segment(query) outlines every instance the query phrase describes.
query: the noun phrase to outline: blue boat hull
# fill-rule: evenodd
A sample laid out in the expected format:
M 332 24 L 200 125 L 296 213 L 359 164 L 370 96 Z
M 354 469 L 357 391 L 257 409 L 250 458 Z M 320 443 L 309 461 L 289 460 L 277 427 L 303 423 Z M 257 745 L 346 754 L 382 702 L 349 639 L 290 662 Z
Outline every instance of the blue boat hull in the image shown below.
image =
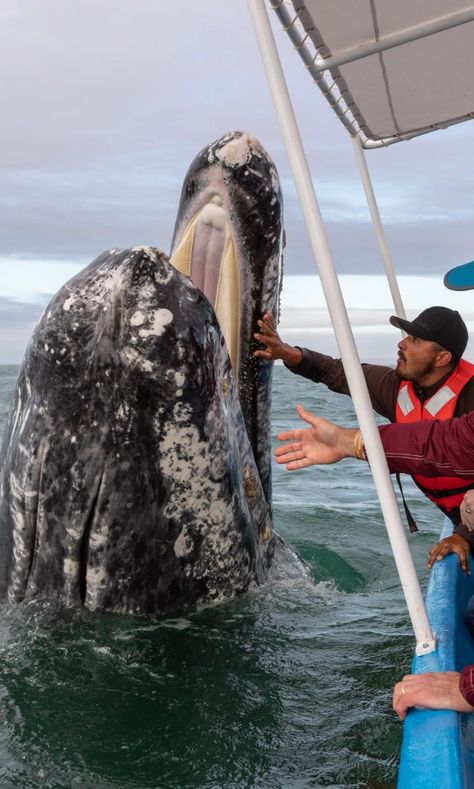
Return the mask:
M 474 714 L 461 714 L 451 711 L 433 711 L 415 708 L 408 715 L 405 721 L 398 784 L 399 789 L 458 789 L 462 787 L 474 787 Z M 414 673 L 460 670 L 466 665 L 474 662 L 474 640 L 467 629 L 464 618 L 467 605 L 474 592 L 474 577 L 465 575 L 460 569 L 457 555 L 451 554 L 433 567 L 426 597 L 426 604 L 432 628 L 436 635 L 438 644 L 436 651 L 428 655 L 414 658 L 412 669 Z M 449 520 L 443 530 L 442 537 L 453 531 Z

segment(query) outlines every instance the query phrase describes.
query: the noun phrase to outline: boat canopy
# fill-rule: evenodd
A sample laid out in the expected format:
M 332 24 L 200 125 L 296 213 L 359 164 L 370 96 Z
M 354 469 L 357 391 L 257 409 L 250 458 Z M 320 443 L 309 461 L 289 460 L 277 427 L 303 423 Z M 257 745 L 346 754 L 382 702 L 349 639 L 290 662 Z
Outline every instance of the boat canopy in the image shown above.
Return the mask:
M 394 3 L 387 0 L 272 0 L 272 5 L 311 75 L 352 135 L 359 134 L 364 148 L 380 147 L 474 118 L 474 47 L 474 6 L 467 7 L 466 0 L 398 0 Z

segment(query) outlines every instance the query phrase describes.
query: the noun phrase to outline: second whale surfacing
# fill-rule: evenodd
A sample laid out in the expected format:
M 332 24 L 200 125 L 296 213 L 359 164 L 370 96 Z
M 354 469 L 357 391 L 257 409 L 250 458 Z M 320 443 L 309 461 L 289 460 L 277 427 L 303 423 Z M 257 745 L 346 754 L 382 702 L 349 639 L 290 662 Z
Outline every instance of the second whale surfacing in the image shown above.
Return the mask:
M 20 374 L 0 457 L 0 599 L 14 603 L 38 597 L 114 612 L 159 616 L 180 612 L 198 603 L 229 598 L 246 590 L 252 582 L 265 582 L 275 549 L 269 497 L 270 434 L 252 434 L 251 398 L 255 396 L 254 424 L 263 431 L 269 419 L 269 366 L 262 373 L 248 365 L 250 335 L 241 316 L 237 322 L 243 330 L 238 369 L 229 357 L 224 336 L 211 304 L 191 280 L 171 266 L 166 256 L 154 248 L 107 251 L 63 287 L 49 305 L 32 338 Z M 274 301 L 264 294 L 269 282 L 246 292 L 236 291 L 251 313 L 250 299 L 275 313 L 279 289 L 279 268 L 272 262 Z M 233 232 L 232 239 L 239 283 L 246 279 L 245 238 Z M 238 203 L 231 212 L 238 216 Z
M 267 500 L 271 505 L 271 487 L 270 414 L 272 363 L 253 357 L 251 352 L 258 347 L 253 338 L 258 319 L 267 311 L 278 324 L 282 268 L 283 230 L 282 199 L 277 171 L 274 163 L 258 140 L 250 134 L 236 131 L 228 133 L 204 148 L 195 158 L 190 166 L 184 181 L 172 244 L 171 262 L 181 271 L 191 277 L 213 305 L 225 337 L 239 391 L 239 397 L 247 430 Z

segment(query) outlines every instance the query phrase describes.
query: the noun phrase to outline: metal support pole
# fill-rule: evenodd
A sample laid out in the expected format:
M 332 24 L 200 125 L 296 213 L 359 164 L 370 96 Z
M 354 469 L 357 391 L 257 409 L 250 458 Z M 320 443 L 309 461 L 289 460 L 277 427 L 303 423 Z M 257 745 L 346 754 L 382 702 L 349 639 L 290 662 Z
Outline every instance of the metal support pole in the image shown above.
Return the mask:
M 413 562 L 406 538 L 369 396 L 333 262 L 300 136 L 266 10 L 264 0 L 247 0 L 261 52 L 266 72 L 298 192 L 307 228 L 329 310 L 354 405 L 363 436 L 389 538 L 417 643 L 416 654 L 425 654 L 435 649 L 435 641 L 427 615 Z
M 386 239 L 377 203 L 360 138 L 358 135 L 352 137 L 352 141 L 358 166 L 367 200 L 373 224 L 383 261 L 385 270 L 393 300 L 396 315 L 402 318 L 406 318 L 406 316 L 392 262 Z

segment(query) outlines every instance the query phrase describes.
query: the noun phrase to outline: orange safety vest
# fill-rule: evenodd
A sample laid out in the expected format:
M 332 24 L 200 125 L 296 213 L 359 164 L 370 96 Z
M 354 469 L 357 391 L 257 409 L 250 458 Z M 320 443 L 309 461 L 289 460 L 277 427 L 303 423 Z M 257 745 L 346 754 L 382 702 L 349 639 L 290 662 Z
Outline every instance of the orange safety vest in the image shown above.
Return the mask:
M 452 374 L 434 395 L 423 403 L 417 398 L 412 381 L 401 381 L 398 392 L 395 421 L 399 423 L 409 423 L 421 420 L 448 419 L 453 416 L 459 395 L 463 388 L 474 375 L 474 365 L 461 359 Z M 439 506 L 447 514 L 459 507 L 467 490 L 474 488 L 474 479 L 461 478 L 453 476 L 445 477 L 427 477 L 417 474 L 413 479 L 426 496 Z

